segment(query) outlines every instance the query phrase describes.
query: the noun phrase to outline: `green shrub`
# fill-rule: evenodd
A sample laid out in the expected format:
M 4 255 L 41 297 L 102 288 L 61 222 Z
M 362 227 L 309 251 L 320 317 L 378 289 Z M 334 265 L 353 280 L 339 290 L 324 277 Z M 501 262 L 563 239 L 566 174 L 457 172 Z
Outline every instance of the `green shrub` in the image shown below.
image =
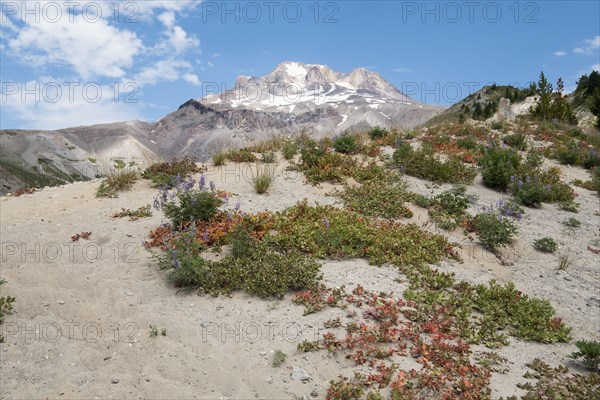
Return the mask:
M 202 288 L 206 292 L 214 295 L 230 293 L 237 290 L 243 290 L 250 294 L 265 298 L 273 296 L 281 298 L 289 290 L 298 290 L 314 287 L 320 278 L 319 274 L 320 264 L 296 252 L 279 253 L 267 243 L 249 238 L 243 241 L 245 247 L 234 249 L 233 253 L 239 255 L 227 257 L 220 261 L 210 261 L 203 258 L 196 249 L 197 245 L 181 242 L 177 249 L 158 258 L 162 267 L 176 267 L 169 272 L 169 277 L 177 286 L 196 287 Z
M 478 143 L 471 137 L 465 137 L 467 138 L 462 138 L 457 140 L 456 143 L 457 146 L 462 148 L 464 149 L 473 150 L 477 149 L 478 145 Z
M 339 153 L 348 154 L 355 154 L 360 151 L 360 147 L 355 136 L 347 134 L 344 134 L 334 139 L 333 146 L 335 150 Z
M 279 350 L 275 350 L 272 363 L 272 367 L 275 368 L 279 367 L 284 363 L 286 358 L 286 354 Z
M 534 248 L 538 251 L 546 253 L 553 253 L 558 249 L 558 245 L 554 239 L 547 237 L 543 237 L 545 238 L 538 239 L 534 241 Z
M 568 357 L 575 359 L 583 358 L 583 363 L 586 367 L 592 371 L 600 371 L 600 341 L 593 341 L 582 340 L 574 342 L 579 351 L 573 353 Z
M 527 149 L 527 136 L 524 134 L 520 133 L 516 133 L 514 134 L 505 136 L 502 141 L 509 146 L 513 148 L 515 148 L 519 150 L 524 151 Z
M 564 201 L 570 201 L 574 199 L 575 195 L 574 191 L 568 184 L 564 183 L 560 180 L 560 169 L 552 167 L 546 170 L 542 170 L 538 168 L 532 168 L 525 163 L 519 170 L 515 176 L 511 177 L 511 181 L 510 190 L 515 198 L 524 205 L 532 207 L 538 206 L 542 203 L 546 202 L 550 203 Z
M 0 298 L 0 323 L 1 325 L 4 320 L 5 315 L 4 312 L 12 310 L 13 306 L 13 304 L 16 300 L 15 297 L 9 296 L 3 296 L 1 297 Z M 4 337 L 0 334 L 0 343 L 4 342 Z M 6 281 L 2 279 L 0 279 L 0 286 L 5 283 L 6 283 Z
M 185 158 L 181 160 L 175 160 L 171 162 L 157 163 L 152 165 L 145 170 L 142 175 L 145 179 L 149 179 L 152 183 L 151 187 L 159 187 L 161 188 L 165 186 L 172 187 L 176 185 L 178 179 L 182 179 L 193 173 L 197 173 L 202 171 L 202 169 L 197 167 L 196 163 L 189 159 Z
M 503 125 L 501 122 L 493 122 L 490 127 L 495 130 L 499 130 L 503 129 L 504 126 Z
M 416 205 L 423 208 L 428 208 L 432 204 L 432 200 L 426 196 L 421 194 L 416 193 L 412 193 L 411 196 L 411 201 Z
M 385 179 L 389 173 L 383 167 L 372 162 L 365 166 L 361 165 L 354 157 L 337 153 L 332 153 L 322 144 L 318 144 L 314 142 L 309 142 L 307 146 L 301 150 L 301 158 L 299 164 L 294 164 L 288 168 L 291 169 L 302 171 L 310 182 L 315 183 L 327 181 L 340 183 L 344 183 L 347 177 L 352 177 L 359 182 Z
M 573 217 L 571 217 L 564 221 L 563 220 L 563 225 L 564 225 L 571 228 L 577 228 L 581 226 L 581 221 Z
M 445 162 L 436 157 L 432 148 L 424 147 L 416 151 L 411 148 L 409 144 L 403 143 L 398 148 L 393 155 L 393 160 L 395 164 L 402 172 L 415 177 L 429 180 L 433 182 L 440 183 L 467 184 L 472 182 L 477 173 L 476 169 L 465 165 L 462 161 L 456 158 L 451 158 Z
M 580 205 L 576 202 L 572 200 L 565 200 L 560 202 L 559 202 L 558 206 L 561 210 L 570 212 L 577 213 Z
M 430 203 L 428 212 L 433 221 L 442 229 L 452 230 L 459 226 L 466 217 L 466 210 L 473 201 L 473 197 L 465 195 L 467 189 L 463 186 L 457 186 L 434 197 Z
M 272 163 L 276 162 L 276 154 L 272 151 L 268 152 L 261 155 L 261 159 L 260 161 L 264 163 Z
M 514 239 L 514 235 L 518 232 L 518 228 L 515 222 L 509 217 L 504 217 L 493 210 L 479 214 L 475 218 L 475 228 L 481 244 L 487 249 L 494 252 L 501 246 L 512 243 Z
M 367 258 L 372 264 L 394 263 L 399 266 L 408 265 L 420 265 L 427 262 L 438 262 L 447 252 L 449 245 L 445 238 L 440 235 L 434 235 L 423 231 L 413 224 L 406 225 L 388 221 L 373 221 L 355 212 L 330 206 L 310 206 L 304 201 L 276 215 L 276 222 L 274 228 L 278 233 L 273 239 L 281 249 L 295 249 L 315 257 L 339 259 L 362 257 Z
M 389 133 L 388 131 L 380 127 L 375 127 L 368 131 L 368 133 L 369 137 L 373 140 L 375 140 L 386 137 Z
M 172 192 L 167 188 L 163 188 L 154 202 L 154 208 L 163 210 L 166 216 L 171 222 L 173 229 L 178 230 L 184 227 L 189 223 L 197 221 L 209 221 L 217 212 L 219 207 L 223 204 L 223 200 L 217 197 L 211 182 L 210 189 L 206 188 L 204 176 L 201 176 L 198 186 L 199 188 L 195 189 L 195 181 L 190 178 L 181 182 L 174 188 Z
M 587 169 L 592 169 L 596 167 L 600 167 L 600 152 L 596 149 L 589 149 L 587 153 L 585 155 L 582 162 L 582 166 Z
M 348 208 L 359 213 L 375 217 L 390 218 L 409 218 L 413 216 L 412 211 L 404 204 L 410 197 L 404 184 L 400 183 L 393 184 L 392 182 L 379 181 L 368 182 L 360 186 L 346 186 L 340 196 Z
M 249 149 L 245 148 L 236 151 L 230 150 L 227 154 L 227 159 L 233 162 L 239 163 L 252 162 L 256 162 L 257 158 Z
M 576 145 L 572 145 L 568 147 L 560 147 L 557 151 L 556 155 L 559 162 L 564 165 L 574 165 L 578 163 L 579 159 L 579 150 Z
M 521 159 L 519 155 L 514 149 L 506 148 L 502 148 L 497 145 L 492 145 L 484 149 L 484 153 L 479 162 L 482 168 L 482 175 L 483 183 L 487 186 L 494 189 L 504 191 L 507 189 L 511 181 L 511 177 L 515 176 L 520 165 Z
M 591 184 L 592 189 L 595 190 L 600 196 L 600 166 L 593 168 L 591 172 L 592 177 Z

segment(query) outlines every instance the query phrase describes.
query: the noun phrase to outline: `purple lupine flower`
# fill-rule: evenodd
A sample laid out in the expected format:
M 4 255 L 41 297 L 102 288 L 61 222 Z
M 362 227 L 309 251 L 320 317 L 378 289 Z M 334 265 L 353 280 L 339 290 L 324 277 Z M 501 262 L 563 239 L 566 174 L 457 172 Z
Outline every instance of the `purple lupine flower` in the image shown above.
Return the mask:
M 156 197 L 153 202 L 153 205 L 154 209 L 159 210 L 161 205 L 159 200 L 158 197 Z
M 510 178 L 510 181 L 513 182 L 514 182 L 516 178 L 513 174 Z
M 210 234 L 208 230 L 205 230 L 202 235 L 202 239 L 203 241 L 208 243 L 210 240 Z
M 191 178 L 186 180 L 182 183 L 182 187 L 185 192 L 188 192 L 192 190 L 194 186 L 195 183 L 193 179 Z
M 177 260 L 177 252 L 176 250 L 172 250 L 171 253 L 171 255 L 174 267 L 177 269 L 181 266 L 180 265 L 178 258 Z
M 241 207 L 241 203 L 238 202 L 238 204 L 237 202 L 234 208 L 234 211 L 237 213 L 239 211 Z
M 329 220 L 325 217 L 324 219 L 323 217 L 322 224 L 327 228 L 325 229 L 329 229 L 330 225 L 330 224 Z
M 210 181 L 209 185 L 211 192 L 214 192 L 216 188 L 215 183 L 212 181 Z
M 201 191 L 205 190 L 206 183 L 206 179 L 204 175 L 201 175 L 200 179 L 199 180 L 199 187 Z

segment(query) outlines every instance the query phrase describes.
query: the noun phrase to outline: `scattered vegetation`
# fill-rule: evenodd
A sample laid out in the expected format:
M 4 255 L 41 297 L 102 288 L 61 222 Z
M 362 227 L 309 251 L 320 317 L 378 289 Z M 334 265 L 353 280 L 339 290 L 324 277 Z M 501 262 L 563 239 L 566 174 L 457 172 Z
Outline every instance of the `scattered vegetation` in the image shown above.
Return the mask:
M 273 357 L 272 366 L 273 368 L 277 368 L 281 366 L 285 361 L 286 357 L 285 353 L 277 349 L 274 353 Z
M 380 127 L 375 127 L 373 128 L 367 132 L 371 140 L 376 140 L 384 138 L 389 135 L 388 131 Z
M 472 182 L 477 173 L 476 169 L 466 165 L 460 160 L 456 158 L 451 158 L 447 161 L 441 161 L 435 154 L 431 147 L 426 146 L 418 150 L 413 150 L 408 143 L 402 143 L 393 154 L 393 160 L 395 164 L 402 172 L 415 177 L 429 180 L 436 183 L 468 184 Z
M 390 219 L 399 218 L 408 218 L 412 217 L 413 213 L 404 203 L 410 199 L 410 195 L 406 189 L 405 184 L 401 182 L 377 181 L 367 182 L 360 186 L 354 185 L 346 185 L 343 192 L 337 194 L 343 199 L 345 205 L 349 209 L 365 215 Z
M 277 159 L 275 152 L 271 151 L 268 152 L 264 153 L 262 153 L 260 161 L 263 163 L 274 163 L 278 160 Z
M 356 136 L 348 134 L 343 134 L 333 139 L 333 146 L 336 152 L 346 154 L 357 154 L 360 150 L 360 146 L 357 141 Z
M 123 208 L 119 211 L 112 214 L 112 218 L 116 218 L 129 217 L 129 220 L 132 221 L 138 220 L 138 219 L 152 216 L 151 207 L 148 203 L 148 205 L 140 207 L 136 210 L 132 210 Z
M 190 159 L 185 158 L 180 160 L 174 160 L 170 162 L 157 163 L 152 165 L 145 170 L 142 177 L 151 181 L 151 186 L 157 188 L 170 187 L 174 187 L 183 179 L 191 174 L 202 172 L 205 168 L 200 168 Z
M 457 186 L 436 196 L 428 204 L 428 214 L 438 227 L 447 230 L 452 230 L 463 224 L 468 218 L 466 211 L 470 204 L 475 200 L 474 197 L 466 195 L 466 188 L 463 186 Z
M 267 242 L 255 240 L 249 233 L 240 228 L 235 230 L 231 241 L 232 249 L 232 255 L 220 261 L 210 261 L 203 258 L 195 242 L 184 235 L 181 239 L 175 241 L 177 249 L 158 257 L 161 267 L 168 268 L 174 267 L 169 274 L 169 278 L 178 286 L 191 287 L 199 287 L 204 291 L 213 295 L 228 294 L 237 290 L 243 290 L 249 293 L 265 298 L 273 296 L 281 298 L 289 290 L 298 290 L 313 287 L 320 278 L 319 274 L 320 264 L 294 251 L 283 253 Z
M 2 324 L 4 320 L 5 314 L 6 311 L 10 311 L 13 307 L 13 303 L 16 301 L 15 297 L 9 296 L 1 296 L 0 299 L 0 324 Z M 0 279 L 0 286 L 6 283 L 6 281 L 2 279 Z M 0 343 L 4 342 L 4 338 L 1 334 L 0 337 Z
M 582 358 L 582 362 L 589 370 L 594 371 L 600 372 L 600 341 L 593 341 L 581 340 L 575 342 L 575 345 L 578 349 L 578 351 L 571 354 L 570 357 L 574 359 L 578 359 Z
M 502 141 L 507 145 L 518 150 L 523 151 L 527 150 L 527 136 L 524 134 L 520 133 L 516 133 L 514 134 L 505 136 Z
M 538 251 L 546 253 L 553 253 L 558 249 L 558 245 L 554 239 L 547 237 L 543 237 L 545 238 L 538 239 L 534 241 L 534 248 Z
M 567 367 L 561 366 L 554 368 L 551 367 L 540 359 L 535 359 L 530 363 L 525 365 L 532 370 L 527 372 L 524 377 L 528 379 L 534 379 L 535 382 L 520 383 L 516 386 L 526 391 L 525 395 L 521 397 L 521 400 L 558 400 L 562 399 L 583 400 L 598 399 L 600 383 L 600 374 L 596 373 L 592 373 L 583 375 L 579 374 L 572 374 Z M 509 400 L 519 400 L 514 395 L 506 399 Z
M 501 208 L 501 204 L 497 207 L 491 207 L 487 210 L 475 216 L 474 221 L 475 230 L 482 245 L 487 249 L 495 253 L 500 246 L 511 244 L 518 231 L 518 227 L 513 217 L 503 215 Z
M 562 222 L 566 227 L 573 228 L 579 228 L 581 225 L 581 221 L 573 217 L 570 217 Z
M 309 140 L 301 150 L 301 156 L 300 163 L 294 164 L 290 168 L 303 172 L 308 180 L 314 184 L 327 181 L 338 183 L 344 183 L 349 176 L 359 182 L 363 182 L 373 180 L 381 180 L 385 179 L 388 173 L 384 168 L 372 162 L 364 166 L 354 158 L 348 155 L 330 152 L 326 143 L 319 143 Z
M 240 163 L 253 163 L 259 160 L 257 158 L 254 154 L 250 149 L 245 148 L 238 150 L 230 150 L 227 154 L 227 159 L 233 162 Z

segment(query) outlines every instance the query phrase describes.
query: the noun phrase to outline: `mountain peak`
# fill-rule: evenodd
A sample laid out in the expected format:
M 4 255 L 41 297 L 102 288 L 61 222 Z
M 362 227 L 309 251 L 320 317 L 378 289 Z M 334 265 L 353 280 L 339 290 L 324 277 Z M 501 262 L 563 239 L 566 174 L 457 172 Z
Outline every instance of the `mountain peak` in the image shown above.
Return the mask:
M 240 76 L 236 79 L 235 87 L 220 94 L 209 95 L 200 101 L 207 106 L 220 108 L 248 109 L 299 114 L 319 109 L 333 110 L 341 116 L 344 122 L 350 114 L 356 113 L 377 114 L 367 118 L 381 124 L 399 109 L 408 108 L 424 108 L 421 104 L 414 101 L 400 91 L 379 74 L 366 68 L 357 68 L 347 73 L 335 71 L 323 64 L 309 64 L 296 61 L 284 61 L 276 66 L 271 72 L 261 77 Z

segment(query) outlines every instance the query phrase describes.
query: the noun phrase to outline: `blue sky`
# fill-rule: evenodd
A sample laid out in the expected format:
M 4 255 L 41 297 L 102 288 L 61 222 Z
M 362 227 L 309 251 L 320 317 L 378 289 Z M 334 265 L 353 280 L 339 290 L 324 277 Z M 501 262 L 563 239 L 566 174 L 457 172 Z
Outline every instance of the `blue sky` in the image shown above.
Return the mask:
M 265 1 L 130 1 L 26 2 L 1 0 L 1 128 L 49 129 L 135 119 L 154 121 L 174 110 L 190 98 L 198 98 L 217 87 L 231 88 L 238 75 L 263 76 L 285 60 L 327 65 L 343 73 L 362 66 L 376 71 L 416 100 L 434 104 L 449 105 L 491 82 L 525 86 L 543 70 L 553 82 L 561 76 L 572 91 L 579 76 L 600 67 L 600 1 L 526 1 L 520 2 L 468 1 Z

